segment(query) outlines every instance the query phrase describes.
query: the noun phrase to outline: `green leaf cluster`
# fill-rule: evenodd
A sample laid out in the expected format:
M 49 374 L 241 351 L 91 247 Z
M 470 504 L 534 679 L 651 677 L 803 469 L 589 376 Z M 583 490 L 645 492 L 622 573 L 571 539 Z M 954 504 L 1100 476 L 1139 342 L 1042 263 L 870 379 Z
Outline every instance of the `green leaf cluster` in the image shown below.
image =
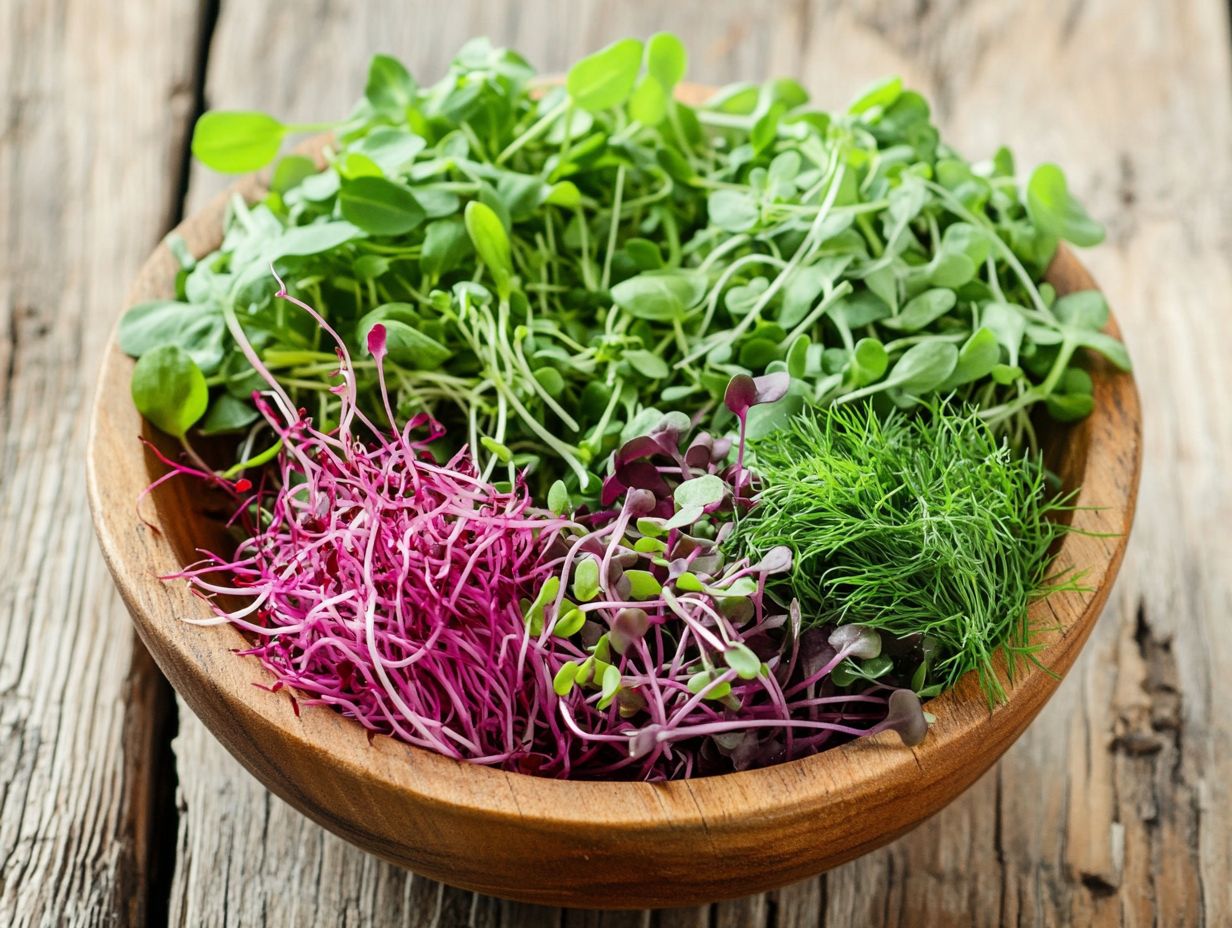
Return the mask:
M 854 680 L 896 680 L 926 698 L 954 684 L 962 674 L 975 669 L 991 703 L 1005 698 L 994 668 L 994 654 L 1001 648 L 1013 659 L 1033 654 L 1026 609 L 1033 599 L 1064 584 L 1047 576 L 1050 546 L 1066 531 L 1068 510 L 1049 488 L 1040 458 L 1015 452 L 973 411 L 936 406 L 923 415 L 877 415 L 869 404 L 807 409 L 783 428 L 751 446 L 763 484 L 759 504 L 740 523 L 726 547 L 735 554 L 756 558 L 785 544 L 794 554 L 791 570 L 772 591 L 780 601 L 799 600 L 805 627 L 851 624 L 882 633 L 884 639 L 896 642 L 895 653 L 842 664 L 834 679 L 842 686 Z
M 1058 167 L 1044 164 L 1021 184 L 1008 151 L 973 165 L 940 140 L 926 101 L 895 78 L 878 83 L 842 113 L 818 111 L 792 79 L 732 85 L 698 108 L 673 99 L 688 67 L 680 39 L 662 34 L 617 42 L 574 64 L 562 86 L 542 87 L 523 57 L 478 38 L 463 46 L 440 82 L 423 87 L 392 57 L 374 57 L 360 102 L 335 130 L 322 168 L 299 154 L 277 161 L 263 200 L 230 204 L 222 247 L 196 261 L 181 248 L 175 300 L 133 306 L 121 326 L 121 346 L 136 358 L 169 346 L 183 350 L 208 385 L 207 430 L 221 432 L 251 425 L 250 391 L 261 386 L 232 336 L 242 328 L 265 364 L 322 426 L 337 420 L 334 352 L 310 317 L 274 297 L 271 266 L 342 335 L 355 359 L 361 403 L 376 421 L 384 421 L 365 337 L 378 320 L 387 327 L 387 373 L 399 416 L 428 410 L 492 472 L 529 468 L 540 496 L 558 478 L 579 503 L 593 498 L 611 450 L 666 409 L 702 410 L 705 426 L 721 431 L 733 425 L 721 397 L 733 375 L 790 372 L 789 394 L 750 413 L 749 436 L 769 435 L 805 405 L 870 400 L 883 412 L 954 393 L 1019 445 L 1031 445 L 1034 407 L 1067 421 L 1090 411 L 1089 351 L 1128 367 L 1124 347 L 1101 330 L 1107 313 L 1097 293 L 1058 298 L 1041 278 L 1061 239 L 1091 245 L 1103 234 L 1072 196 Z M 206 164 L 223 171 L 250 171 L 272 162 L 286 137 L 318 126 L 286 125 L 260 113 L 208 113 L 197 123 L 192 150 Z

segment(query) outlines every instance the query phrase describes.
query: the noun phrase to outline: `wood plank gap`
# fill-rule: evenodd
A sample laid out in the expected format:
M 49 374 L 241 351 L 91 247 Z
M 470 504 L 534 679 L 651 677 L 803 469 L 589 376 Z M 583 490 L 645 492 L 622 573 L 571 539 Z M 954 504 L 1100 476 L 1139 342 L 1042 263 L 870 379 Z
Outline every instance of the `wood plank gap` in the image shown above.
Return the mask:
M 179 705 L 173 688 L 157 667 L 153 667 L 156 683 L 153 749 L 150 761 L 153 768 L 152 813 L 145 887 L 147 924 L 153 928 L 163 928 L 169 924 L 172 891 L 174 883 L 179 832 L 179 777 L 173 742 L 179 730 Z M 197 39 L 191 76 L 191 103 L 178 140 L 179 147 L 175 186 L 169 201 L 165 229 L 170 230 L 184 218 L 192 163 L 191 143 L 193 127 L 206 108 L 205 89 L 209 55 L 220 12 L 220 0 L 202 0 L 198 13 Z M 135 647 L 146 661 L 154 665 L 143 645 L 138 641 Z

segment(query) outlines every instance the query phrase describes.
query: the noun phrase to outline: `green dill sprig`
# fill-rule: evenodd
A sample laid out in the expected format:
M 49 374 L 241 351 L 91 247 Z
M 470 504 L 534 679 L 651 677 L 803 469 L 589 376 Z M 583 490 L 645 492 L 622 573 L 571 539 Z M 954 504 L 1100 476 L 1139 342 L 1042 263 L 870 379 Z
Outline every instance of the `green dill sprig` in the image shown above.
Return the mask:
M 937 405 L 923 415 L 909 416 L 896 411 L 883 418 L 868 403 L 809 410 L 751 447 L 763 484 L 758 504 L 740 524 L 731 543 L 754 555 L 787 544 L 796 556 L 778 597 L 800 600 L 805 625 L 858 623 L 896 639 L 915 638 L 917 666 L 898 669 L 923 696 L 951 687 L 963 674 L 974 669 L 991 704 L 1005 700 L 1005 691 L 993 667 L 996 650 L 1004 648 L 1009 658 L 1034 655 L 1026 609 L 1035 597 L 1061 587 L 1072 587 L 1073 577 L 1049 578 L 1050 548 L 1066 530 L 1068 498 L 1051 493 L 1040 457 L 1015 450 L 972 410 Z

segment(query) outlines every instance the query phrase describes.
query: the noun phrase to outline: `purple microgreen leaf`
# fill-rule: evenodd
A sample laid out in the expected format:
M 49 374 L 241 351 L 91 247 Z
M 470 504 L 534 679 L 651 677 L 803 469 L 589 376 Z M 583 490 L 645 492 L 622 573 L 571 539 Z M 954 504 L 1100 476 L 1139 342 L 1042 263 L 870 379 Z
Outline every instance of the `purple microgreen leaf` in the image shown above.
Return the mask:
M 718 574 L 722 569 L 725 559 L 719 552 L 715 551 L 710 553 L 696 556 L 690 563 L 690 569 L 695 573 L 708 577 Z
M 898 733 L 904 745 L 912 747 L 921 743 L 927 734 L 929 725 L 918 696 L 909 689 L 901 688 L 895 690 L 889 697 L 888 712 L 886 718 L 876 727 L 880 730 L 893 730 Z
M 640 435 L 623 444 L 615 453 L 614 464 L 618 468 L 627 463 L 648 457 L 661 451 L 659 443 L 649 435 Z
M 828 643 L 839 652 L 849 656 L 867 660 L 878 657 L 881 652 L 881 637 L 875 630 L 856 624 L 841 625 L 829 634 Z
M 645 610 L 638 608 L 621 608 L 612 620 L 609 636 L 612 646 L 619 654 L 624 655 L 632 645 L 643 638 L 649 628 L 649 616 Z
M 644 695 L 636 688 L 622 686 L 617 696 L 618 711 L 622 719 L 631 719 L 646 709 L 648 704 Z
M 601 490 L 600 501 L 601 506 L 605 508 L 611 507 L 624 493 L 629 488 L 615 475 L 611 475 L 604 479 Z
M 826 634 L 822 628 L 810 628 L 801 633 L 799 639 L 799 651 L 802 674 L 804 678 L 812 677 L 833 661 L 839 652 L 828 643 Z
M 671 492 L 671 488 L 655 466 L 646 460 L 638 460 L 618 465 L 616 469 L 616 477 L 628 487 L 651 491 L 656 498 L 667 497 Z
M 757 405 L 774 403 L 787 394 L 791 381 L 790 375 L 785 370 L 762 375 L 753 379 L 756 391 L 756 397 L 752 405 Z
M 375 323 L 369 331 L 367 338 L 367 349 L 374 358 L 377 364 L 381 364 L 387 352 L 386 326 L 381 323 Z
M 645 516 L 654 511 L 657 501 L 655 494 L 649 490 L 637 488 L 629 490 L 625 502 L 625 510 L 634 517 Z
M 724 405 L 737 417 L 743 419 L 750 407 L 756 403 L 757 393 L 757 388 L 752 376 L 742 373 L 732 377 L 726 389 L 724 396 Z
M 785 545 L 780 545 L 771 549 L 754 568 L 759 572 L 767 575 L 783 573 L 791 569 L 793 561 L 793 553 L 791 548 Z
M 685 453 L 685 462 L 690 468 L 704 469 L 708 468 L 712 461 L 712 454 L 714 446 L 714 439 L 709 433 L 703 432 L 694 438 Z

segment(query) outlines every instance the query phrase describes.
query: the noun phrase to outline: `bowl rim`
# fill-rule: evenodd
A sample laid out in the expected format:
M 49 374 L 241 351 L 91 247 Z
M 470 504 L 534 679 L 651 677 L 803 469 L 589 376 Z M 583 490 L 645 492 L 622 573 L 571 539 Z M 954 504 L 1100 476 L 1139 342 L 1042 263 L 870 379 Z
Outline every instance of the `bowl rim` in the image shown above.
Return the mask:
M 953 752 L 980 745 L 995 751 L 980 772 L 1001 754 L 1033 718 L 1071 664 L 1098 617 L 1124 555 L 1136 501 L 1142 454 L 1140 411 L 1134 379 L 1097 360 L 1092 363 L 1096 410 L 1073 428 L 1069 442 L 1085 441 L 1086 459 L 1071 532 L 1063 539 L 1053 564 L 1085 569 L 1090 585 L 1084 591 L 1057 593 L 1034 603 L 1028 611 L 1043 668 L 1027 663 L 1009 681 L 1004 658 L 997 658 L 1008 696 L 1005 704 L 989 712 L 973 673 L 926 705 L 937 720 L 921 745 L 907 749 L 890 731 L 772 767 L 666 782 L 559 780 L 490 768 L 453 760 L 366 730 L 326 706 L 305 706 L 293 713 L 285 695 L 266 692 L 253 683 L 273 677 L 254 659 L 236 660 L 232 654 L 208 670 L 202 657 L 244 647 L 244 638 L 231 626 L 194 627 L 181 619 L 210 617 L 209 609 L 183 585 L 156 579 L 182 567 L 157 523 L 163 508 L 135 503 L 150 481 L 146 455 L 137 439 L 144 424 L 129 398 L 127 383 L 133 362 L 120 351 L 114 330 L 107 347 L 92 408 L 87 463 L 88 495 L 103 555 L 142 639 L 195 712 L 210 721 L 199 701 L 203 692 L 246 725 L 275 728 L 283 740 L 328 757 L 329 763 L 362 778 L 375 778 L 396 792 L 428 806 L 460 809 L 487 818 L 526 823 L 530 807 L 535 823 L 578 831 L 596 826 L 632 832 L 696 825 L 707 830 L 731 822 L 723 811 L 735 788 L 749 801 L 740 813 L 773 822 L 813 803 L 851 802 L 853 810 L 891 783 L 945 776 L 954 769 Z M 235 194 L 253 200 L 262 188 L 261 178 L 249 175 L 173 229 L 198 257 L 219 244 L 225 206 Z M 164 239 L 142 267 L 125 305 L 168 295 L 178 264 Z M 1048 273 L 1062 292 L 1095 287 L 1094 281 L 1069 250 L 1062 245 Z M 317 137 L 302 149 L 319 157 L 327 137 Z M 1120 334 L 1114 317 L 1108 331 Z M 771 781 L 788 789 L 765 789 Z

